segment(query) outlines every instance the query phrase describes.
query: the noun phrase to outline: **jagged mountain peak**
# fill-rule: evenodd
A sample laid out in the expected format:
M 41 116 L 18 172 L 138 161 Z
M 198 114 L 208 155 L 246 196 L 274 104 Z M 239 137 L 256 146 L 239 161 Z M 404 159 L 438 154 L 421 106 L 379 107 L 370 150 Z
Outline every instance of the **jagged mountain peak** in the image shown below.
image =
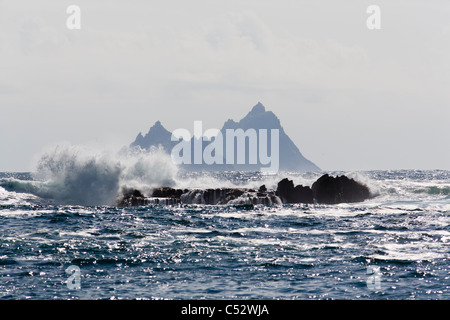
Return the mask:
M 252 129 L 279 129 L 279 144 L 280 170 L 287 171 L 321 171 L 316 165 L 304 157 L 293 142 L 285 132 L 278 117 L 271 111 L 267 111 L 264 105 L 259 101 L 251 110 L 248 114 L 239 121 L 228 119 L 224 124 L 221 131 L 224 137 L 226 129 L 241 129 L 245 130 Z M 171 141 L 171 133 L 163 127 L 160 121 L 156 121 L 145 136 L 139 134 L 136 139 L 131 145 L 131 147 L 138 146 L 143 149 L 149 150 L 152 146 L 162 145 L 169 154 L 177 142 Z M 206 165 L 194 166 L 196 170 L 207 170 L 209 169 L 218 170 L 225 169 L 219 166 L 213 167 Z M 254 167 L 249 166 L 243 169 L 258 170 L 258 166 Z
M 147 134 L 144 136 L 140 132 L 135 140 L 130 146 L 133 147 L 138 146 L 144 149 L 148 149 L 152 146 L 162 145 L 168 152 L 171 148 L 171 132 L 164 128 L 164 127 L 158 119 L 154 124 L 149 130 Z
M 258 102 L 252 109 L 249 114 L 257 114 L 266 112 L 265 106 L 260 102 Z
M 237 127 L 243 127 L 259 129 L 260 128 L 273 128 L 282 129 L 280 121 L 276 115 L 271 111 L 267 111 L 264 105 L 260 102 L 256 105 L 255 105 L 249 113 L 237 123 Z
M 169 131 L 165 129 L 161 122 L 161 120 L 160 122 L 159 120 L 155 122 L 153 126 L 149 129 L 149 133 L 151 133 L 153 131 L 167 131 L 167 132 Z

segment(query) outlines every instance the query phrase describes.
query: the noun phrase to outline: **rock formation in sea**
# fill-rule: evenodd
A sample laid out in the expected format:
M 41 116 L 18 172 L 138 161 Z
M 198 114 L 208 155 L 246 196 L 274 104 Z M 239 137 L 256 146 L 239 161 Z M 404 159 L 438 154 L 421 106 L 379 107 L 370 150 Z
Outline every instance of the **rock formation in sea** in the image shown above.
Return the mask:
M 123 207 L 128 207 L 141 206 L 149 204 L 148 199 L 142 193 L 142 192 L 136 189 L 128 188 L 121 190 L 122 194 L 122 195 L 120 199 L 117 204 L 118 206 Z
M 241 129 L 246 133 L 250 128 L 258 132 L 262 129 L 267 129 L 267 149 L 269 155 L 271 152 L 271 130 L 276 129 L 279 133 L 279 171 L 294 171 L 299 172 L 320 171 L 320 168 L 312 162 L 304 157 L 295 144 L 287 134 L 282 126 L 280 121 L 272 111 L 267 111 L 262 103 L 257 103 L 244 118 L 237 122 L 230 119 L 225 122 L 220 132 L 224 139 L 228 129 L 233 130 Z M 191 140 L 191 164 L 182 163 L 181 168 L 191 171 L 259 171 L 264 165 L 259 161 L 254 164 L 250 163 L 249 158 L 250 148 L 254 146 L 250 146 L 250 142 L 245 144 L 245 164 L 239 164 L 236 158 L 238 153 L 237 147 L 237 143 L 233 143 L 234 147 L 234 157 L 233 161 L 227 163 L 225 157 L 226 145 L 229 141 L 224 141 L 223 150 L 218 151 L 222 154 L 222 163 L 207 164 L 203 162 L 200 164 L 194 164 L 194 142 L 196 138 L 194 136 Z M 144 150 L 149 150 L 153 147 L 161 146 L 169 155 L 178 141 L 171 141 L 172 134 L 164 128 L 160 121 L 157 121 L 150 129 L 146 135 L 139 133 L 135 140 L 130 146 L 132 149 L 138 147 Z M 258 141 L 254 150 L 260 155 L 260 136 L 257 136 Z M 202 153 L 208 145 L 208 141 L 200 141 Z M 191 128 L 192 124 L 187 123 L 185 128 Z
M 169 154 L 176 143 L 171 141 L 171 137 L 172 133 L 163 127 L 160 121 L 156 121 L 154 125 L 150 128 L 148 132 L 145 136 L 139 133 L 133 143 L 129 146 L 133 148 L 136 147 L 140 147 L 141 149 L 149 151 L 152 147 L 156 147 L 160 146 Z
M 170 205 L 177 204 L 234 205 L 240 205 L 245 204 L 254 205 L 258 204 L 269 205 L 294 204 L 298 203 L 307 204 L 331 204 L 361 202 L 370 198 L 371 194 L 369 189 L 366 185 L 344 176 L 332 177 L 326 174 L 313 183 L 312 187 L 299 185 L 295 186 L 292 180 L 286 178 L 281 180 L 278 184 L 276 190 L 268 190 L 264 184 L 258 190 L 247 188 L 226 188 L 204 189 L 177 189 L 169 187 L 165 187 L 155 188 L 150 196 L 146 197 L 138 190 L 129 189 L 123 190 L 122 194 L 117 202 L 117 206 L 126 207 L 153 204 L 161 204 Z
M 314 198 L 313 193 L 310 187 L 299 185 L 295 186 L 292 180 L 285 178 L 278 183 L 278 186 L 276 191 L 276 195 L 280 197 L 283 203 L 305 203 L 310 204 L 314 203 Z
M 312 190 L 315 200 L 319 203 L 328 204 L 347 203 L 360 202 L 370 197 L 370 191 L 368 187 L 356 181 L 345 176 L 332 177 L 327 174 L 325 174 L 312 184 Z
M 304 157 L 295 144 L 287 134 L 282 126 L 280 121 L 276 115 L 271 111 L 266 111 L 265 107 L 262 103 L 258 102 L 246 116 L 238 122 L 236 122 L 230 119 L 226 121 L 221 131 L 224 136 L 227 129 L 242 129 L 245 131 L 249 129 L 253 129 L 257 130 L 262 129 L 266 129 L 269 131 L 272 129 L 279 129 L 279 171 L 292 171 L 301 172 L 320 171 L 320 168 L 312 162 Z M 243 171 L 258 171 L 262 165 L 252 165 L 246 164 L 244 165 L 235 165 L 235 169 Z M 247 147 L 246 154 L 249 152 Z M 259 145 L 258 147 L 258 154 L 259 152 Z

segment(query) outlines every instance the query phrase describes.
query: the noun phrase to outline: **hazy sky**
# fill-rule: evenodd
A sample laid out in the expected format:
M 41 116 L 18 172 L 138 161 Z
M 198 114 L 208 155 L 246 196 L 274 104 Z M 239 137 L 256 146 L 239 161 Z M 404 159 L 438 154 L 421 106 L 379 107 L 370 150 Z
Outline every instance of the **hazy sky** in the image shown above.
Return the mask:
M 115 148 L 130 144 L 139 132 L 146 133 L 157 119 L 168 129 L 185 128 L 193 130 L 193 120 L 202 120 L 204 128 L 220 128 L 228 118 L 239 120 L 259 101 L 278 116 L 287 133 L 306 157 L 325 170 L 408 169 L 450 169 L 450 0 L 418 1 L 356 1 L 242 0 L 102 1 L 0 0 L 0 171 L 33 171 L 33 158 L 45 147 L 63 142 L 79 145 L 90 144 Z M 81 8 L 81 30 L 70 30 L 66 27 L 67 7 L 74 4 Z M 369 30 L 366 25 L 369 14 L 365 11 L 371 3 L 381 7 L 381 30 Z

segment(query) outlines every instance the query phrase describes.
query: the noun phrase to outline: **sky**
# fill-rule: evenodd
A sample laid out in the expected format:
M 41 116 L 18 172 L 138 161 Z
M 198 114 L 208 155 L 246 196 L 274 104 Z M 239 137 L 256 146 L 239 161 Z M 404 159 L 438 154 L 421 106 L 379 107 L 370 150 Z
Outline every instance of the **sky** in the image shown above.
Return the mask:
M 132 142 L 140 131 L 145 134 L 158 119 L 170 132 L 180 127 L 192 130 L 194 121 L 203 121 L 203 128 L 221 128 L 226 119 L 241 120 L 259 101 L 278 116 L 282 125 L 304 156 L 324 170 L 450 169 L 450 2 L 446 0 L 419 1 L 415 0 L 381 1 L 348 0 L 344 1 L 256 0 L 192 0 L 188 1 L 48 0 L 0 0 L 0 171 L 33 171 L 36 157 L 45 148 L 62 143 L 118 149 Z M 71 4 L 80 7 L 80 29 L 69 29 L 66 21 L 73 16 L 65 11 Z M 373 16 L 366 10 L 371 4 L 380 7 L 380 29 L 368 29 L 367 20 Z

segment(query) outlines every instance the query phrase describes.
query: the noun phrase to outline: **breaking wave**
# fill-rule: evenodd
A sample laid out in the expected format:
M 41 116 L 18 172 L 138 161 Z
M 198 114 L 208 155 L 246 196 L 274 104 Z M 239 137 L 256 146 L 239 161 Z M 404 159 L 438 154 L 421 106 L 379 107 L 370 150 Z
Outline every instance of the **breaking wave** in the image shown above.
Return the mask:
M 36 165 L 36 171 L 33 175 L 33 181 L 26 181 L 13 178 L 6 178 L 0 179 L 0 186 L 9 191 L 28 193 L 44 198 L 48 198 L 64 204 L 91 205 L 114 205 L 121 188 L 138 188 L 144 192 L 156 186 L 165 185 L 170 186 L 174 184 L 177 167 L 173 165 L 169 155 L 158 149 L 154 149 L 149 152 L 143 152 L 139 150 L 134 150 L 118 153 L 85 147 L 68 145 L 59 145 L 42 153 Z
M 417 194 L 423 193 L 431 195 L 450 195 L 450 187 L 431 186 L 429 186 L 427 187 L 415 190 L 414 189 L 414 193 L 419 193 Z
M 22 176 L 0 175 L 0 190 L 31 195 L 61 204 L 87 205 L 88 206 L 115 205 L 122 190 L 129 188 L 138 189 L 146 196 L 150 196 L 153 188 L 162 186 L 183 189 L 232 188 L 236 187 L 257 189 L 263 184 L 269 189 L 276 189 L 278 182 L 287 177 L 293 180 L 295 185 L 311 186 L 324 172 L 307 173 L 282 172 L 272 175 L 255 172 L 184 172 L 173 163 L 170 156 L 162 149 L 154 148 L 149 151 L 145 150 L 125 148 L 119 152 L 85 146 L 59 145 L 43 152 L 36 161 L 35 170 L 31 175 Z M 400 199 L 419 200 L 442 198 L 448 199 L 450 192 L 449 177 L 446 172 L 407 172 L 399 171 L 396 175 L 391 172 L 329 172 L 333 175 L 345 175 L 367 185 L 378 202 L 391 203 Z

